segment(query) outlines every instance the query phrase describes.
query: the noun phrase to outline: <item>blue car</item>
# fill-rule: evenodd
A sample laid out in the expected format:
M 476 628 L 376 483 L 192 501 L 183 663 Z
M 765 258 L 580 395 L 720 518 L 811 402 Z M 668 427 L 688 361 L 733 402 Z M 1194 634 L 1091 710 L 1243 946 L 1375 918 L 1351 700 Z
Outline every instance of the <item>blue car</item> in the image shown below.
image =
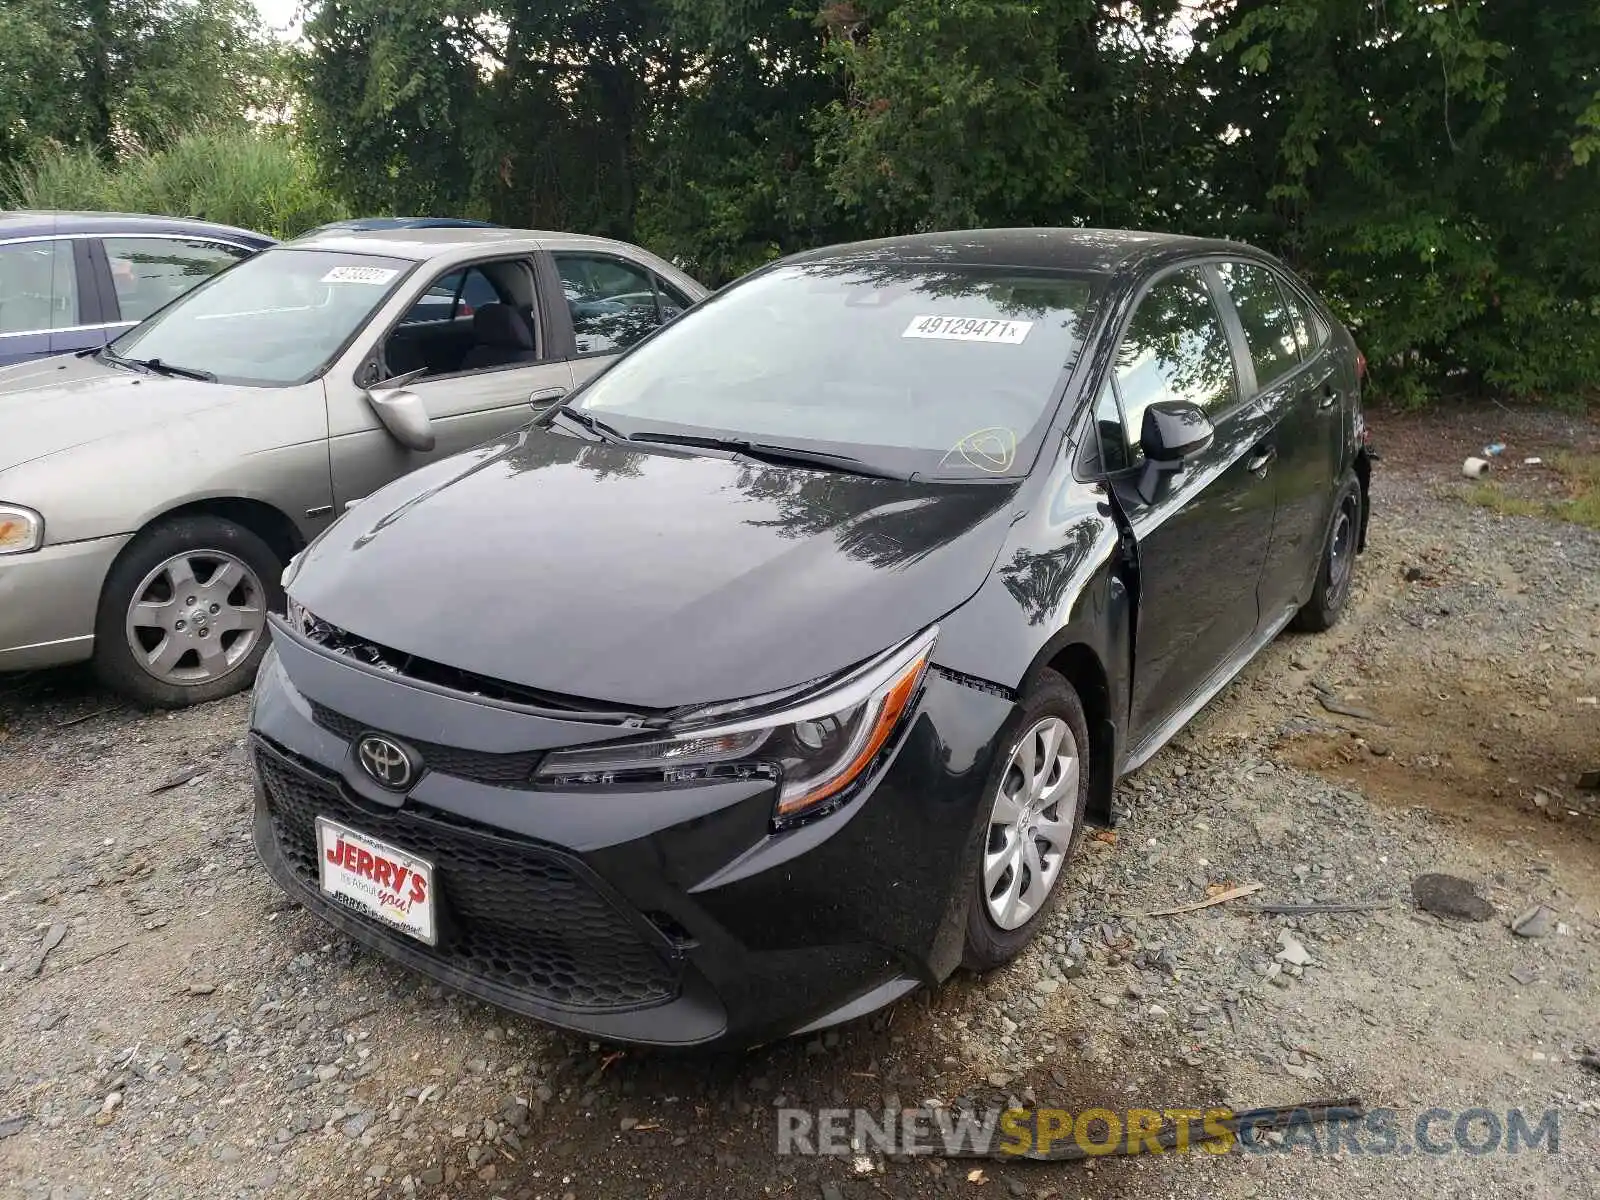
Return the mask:
M 219 271 L 275 242 L 263 234 L 202 221 L 150 216 L 59 211 L 0 211 L 0 366 L 46 355 L 97 348 Z
M 413 216 L 354 218 L 331 222 L 318 227 L 304 236 L 309 237 L 334 232 L 390 232 L 406 229 L 451 228 L 499 228 L 495 223 L 464 218 Z

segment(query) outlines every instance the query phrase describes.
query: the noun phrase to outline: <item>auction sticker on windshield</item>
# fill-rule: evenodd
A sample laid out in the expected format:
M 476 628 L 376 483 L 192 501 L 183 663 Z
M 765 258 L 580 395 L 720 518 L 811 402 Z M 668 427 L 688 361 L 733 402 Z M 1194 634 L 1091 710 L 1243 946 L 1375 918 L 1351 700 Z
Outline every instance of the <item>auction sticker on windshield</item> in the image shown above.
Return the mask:
M 388 284 L 398 273 L 398 269 L 352 266 L 339 266 L 331 269 L 320 279 L 321 283 L 350 283 L 374 285 Z
M 380 920 L 428 944 L 436 944 L 433 901 L 433 866 L 427 861 L 319 816 L 316 820 L 321 890 L 348 908 Z
M 913 317 L 901 337 L 1015 344 L 1022 344 L 1034 323 L 1009 320 L 928 315 Z

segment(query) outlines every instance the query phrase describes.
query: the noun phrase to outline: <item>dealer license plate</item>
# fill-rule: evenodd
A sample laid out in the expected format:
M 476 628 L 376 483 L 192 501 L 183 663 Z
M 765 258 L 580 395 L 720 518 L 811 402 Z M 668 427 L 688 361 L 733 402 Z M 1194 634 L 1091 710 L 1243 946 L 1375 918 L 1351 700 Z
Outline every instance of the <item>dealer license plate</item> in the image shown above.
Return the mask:
M 321 890 L 344 906 L 388 924 L 431 946 L 437 942 L 434 918 L 433 867 L 430 862 L 319 816 L 316 820 Z

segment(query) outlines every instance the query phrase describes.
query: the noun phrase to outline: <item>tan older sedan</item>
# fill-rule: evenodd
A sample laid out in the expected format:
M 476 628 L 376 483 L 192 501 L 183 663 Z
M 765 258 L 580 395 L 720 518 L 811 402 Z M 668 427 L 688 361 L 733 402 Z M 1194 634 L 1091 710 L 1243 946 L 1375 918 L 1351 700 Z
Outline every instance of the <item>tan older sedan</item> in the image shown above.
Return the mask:
M 41 359 L 0 370 L 0 672 L 92 659 L 105 682 L 141 702 L 174 707 L 219 697 L 249 685 L 265 646 L 267 612 L 282 603 L 280 576 L 286 561 L 348 506 L 400 474 L 523 424 L 654 329 L 705 295 L 705 289 L 663 260 L 631 245 L 577 235 L 496 229 L 421 229 L 379 233 L 328 232 L 275 247 L 224 272 L 152 316 L 99 352 Z

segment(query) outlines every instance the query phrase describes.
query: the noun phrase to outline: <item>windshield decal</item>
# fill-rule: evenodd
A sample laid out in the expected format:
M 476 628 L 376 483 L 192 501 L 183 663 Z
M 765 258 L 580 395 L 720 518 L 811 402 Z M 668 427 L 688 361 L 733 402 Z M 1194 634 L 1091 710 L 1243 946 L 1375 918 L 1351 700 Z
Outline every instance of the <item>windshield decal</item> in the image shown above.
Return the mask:
M 1009 427 L 988 427 L 966 435 L 945 454 L 940 463 L 941 468 L 962 463 L 991 474 L 1005 474 L 1013 468 L 1017 449 L 1017 434 Z
M 347 266 L 340 266 L 330 269 L 319 281 L 326 284 L 343 283 L 352 283 L 370 285 L 381 285 L 389 283 L 399 272 L 394 269 L 371 267 Z
M 913 317 L 901 336 L 905 338 L 914 338 L 996 343 L 1016 345 L 1023 343 L 1034 322 L 997 319 L 927 315 Z

